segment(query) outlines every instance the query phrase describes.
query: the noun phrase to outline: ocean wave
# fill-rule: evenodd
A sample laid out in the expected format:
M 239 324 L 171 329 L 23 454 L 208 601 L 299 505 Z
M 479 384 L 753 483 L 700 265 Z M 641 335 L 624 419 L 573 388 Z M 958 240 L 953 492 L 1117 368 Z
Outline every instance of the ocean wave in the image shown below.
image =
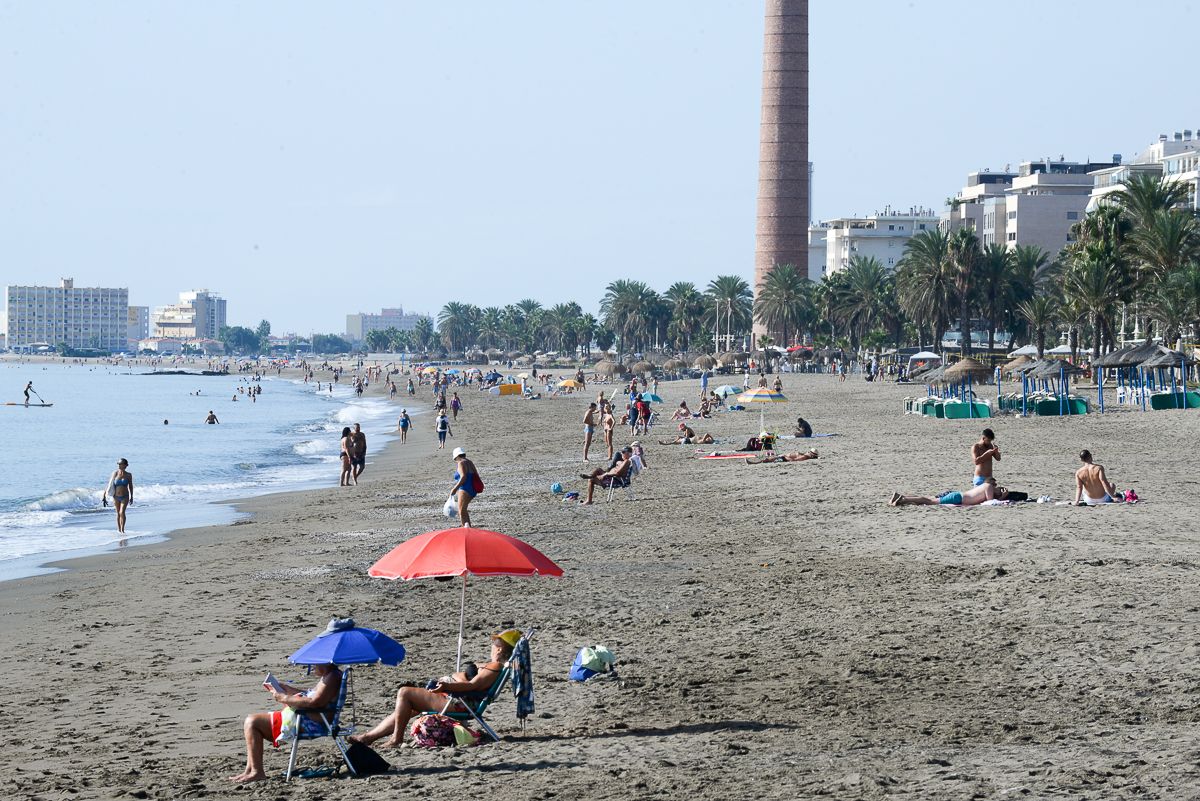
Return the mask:
M 310 456 L 321 455 L 329 451 L 337 449 L 338 445 L 337 441 L 325 440 L 309 440 L 295 444 L 292 450 L 297 454 L 304 456 Z
M 26 505 L 25 509 L 32 512 L 55 511 L 82 509 L 101 506 L 101 491 L 94 488 L 74 488 L 56 492 L 30 503 Z

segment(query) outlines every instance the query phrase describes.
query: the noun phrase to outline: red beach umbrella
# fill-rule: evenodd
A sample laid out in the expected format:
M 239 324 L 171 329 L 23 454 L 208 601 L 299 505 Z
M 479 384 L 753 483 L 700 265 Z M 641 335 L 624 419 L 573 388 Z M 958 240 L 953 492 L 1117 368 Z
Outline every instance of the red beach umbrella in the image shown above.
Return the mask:
M 541 552 L 519 539 L 497 532 L 476 528 L 459 527 L 422 534 L 398 545 L 369 568 L 368 575 L 379 578 L 410 580 L 414 579 L 463 576 L 456 671 L 461 664 L 461 659 L 465 618 L 465 594 L 468 575 L 485 576 L 563 576 L 563 571 Z

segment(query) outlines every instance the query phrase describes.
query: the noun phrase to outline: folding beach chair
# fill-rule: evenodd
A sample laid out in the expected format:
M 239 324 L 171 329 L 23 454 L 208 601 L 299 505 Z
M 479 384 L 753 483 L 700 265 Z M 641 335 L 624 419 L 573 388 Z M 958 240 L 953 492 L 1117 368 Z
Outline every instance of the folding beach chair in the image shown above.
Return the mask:
M 501 693 L 504 686 L 511 681 L 513 670 L 512 659 L 505 664 L 500 673 L 483 698 L 475 701 L 469 701 L 459 696 L 451 694 L 440 714 L 461 722 L 474 721 L 497 743 L 502 739 L 483 718 L 484 713 Z M 517 643 L 529 642 L 536 631 L 531 629 Z M 461 704 L 464 709 L 450 709 L 456 703 Z M 427 712 L 421 714 L 433 714 Z
M 636 496 L 632 487 L 632 482 L 634 473 L 632 469 L 625 476 L 615 476 L 607 480 L 607 491 L 606 500 L 611 502 L 617 489 L 624 489 L 626 496 L 629 500 L 636 500 Z
M 358 776 L 348 756 L 347 737 L 354 733 L 354 724 L 342 727 L 341 718 L 350 692 L 351 680 L 351 668 L 346 668 L 343 673 L 339 694 L 334 706 L 321 710 L 309 710 L 310 714 L 316 714 L 324 724 L 324 732 L 320 734 L 305 733 L 302 729 L 292 741 L 290 755 L 284 781 L 290 780 L 296 763 L 298 747 L 301 740 L 310 740 L 331 737 L 351 775 Z

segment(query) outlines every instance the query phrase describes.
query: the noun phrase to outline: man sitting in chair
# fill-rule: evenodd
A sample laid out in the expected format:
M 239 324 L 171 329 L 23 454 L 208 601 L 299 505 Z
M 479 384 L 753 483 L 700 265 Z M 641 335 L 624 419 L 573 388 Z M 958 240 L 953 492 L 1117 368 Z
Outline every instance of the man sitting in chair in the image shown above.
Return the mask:
M 594 489 L 598 486 L 607 488 L 613 485 L 622 486 L 628 482 L 631 474 L 633 450 L 631 446 L 625 446 L 618 454 L 609 470 L 596 469 L 590 474 L 580 474 L 588 483 L 586 498 L 579 503 L 584 505 L 593 504 Z
M 472 678 L 465 671 L 438 679 L 431 689 L 404 687 L 399 690 L 394 711 L 368 732 L 348 738 L 350 742 L 369 745 L 387 736 L 384 747 L 401 747 L 410 719 L 423 712 L 440 713 L 450 704 L 450 711 L 466 711 L 461 704 L 451 702 L 450 696 L 454 695 L 470 703 L 474 703 L 484 698 L 500 676 L 522 634 L 518 629 L 509 629 L 491 636 L 491 660 L 478 666 Z
M 338 698 L 343 675 L 335 664 L 312 665 L 319 678 L 317 685 L 308 690 L 302 690 L 289 684 L 280 682 L 283 692 L 267 687 L 276 701 L 296 711 L 313 710 L 299 715 L 299 724 L 303 732 L 319 736 L 327 732 L 325 725 L 314 712 L 327 709 L 335 705 Z M 274 745 L 281 734 L 283 721 L 283 710 L 252 714 L 245 717 L 244 732 L 247 754 L 246 766 L 242 774 L 229 777 L 231 782 L 244 783 L 265 780 L 267 776 L 263 768 L 264 741 L 270 739 Z

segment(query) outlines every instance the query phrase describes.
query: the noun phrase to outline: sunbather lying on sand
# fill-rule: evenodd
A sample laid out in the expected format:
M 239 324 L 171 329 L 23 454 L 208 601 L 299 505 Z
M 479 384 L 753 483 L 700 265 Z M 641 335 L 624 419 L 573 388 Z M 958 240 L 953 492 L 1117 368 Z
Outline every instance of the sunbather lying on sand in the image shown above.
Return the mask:
M 916 505 L 956 505 L 967 506 L 978 505 L 990 500 L 1007 500 L 1008 492 L 1006 488 L 998 486 L 993 478 L 988 478 L 983 485 L 962 492 L 954 491 L 945 493 L 939 497 L 916 496 L 905 496 L 895 492 L 889 501 L 889 505 L 895 506 Z
M 706 434 L 697 438 L 696 432 L 684 423 L 679 423 L 679 434 L 674 440 L 659 440 L 660 444 L 665 445 L 692 444 L 710 444 L 715 441 L 711 434 Z
M 813 449 L 803 453 L 798 452 L 776 455 L 771 455 L 759 457 L 746 457 L 746 464 L 782 463 L 783 462 L 799 462 L 818 458 L 817 450 Z
M 440 712 L 447 706 L 450 693 L 470 702 L 481 700 L 499 677 L 515 646 L 522 635 L 519 630 L 510 629 L 491 636 L 491 661 L 478 666 L 473 676 L 469 676 L 470 671 L 456 673 L 439 679 L 431 689 L 404 687 L 399 690 L 394 711 L 368 732 L 347 738 L 352 742 L 370 744 L 384 737 L 389 738 L 382 744 L 387 747 L 401 747 L 410 719 L 422 712 Z M 450 705 L 451 710 L 465 711 L 461 704 Z

